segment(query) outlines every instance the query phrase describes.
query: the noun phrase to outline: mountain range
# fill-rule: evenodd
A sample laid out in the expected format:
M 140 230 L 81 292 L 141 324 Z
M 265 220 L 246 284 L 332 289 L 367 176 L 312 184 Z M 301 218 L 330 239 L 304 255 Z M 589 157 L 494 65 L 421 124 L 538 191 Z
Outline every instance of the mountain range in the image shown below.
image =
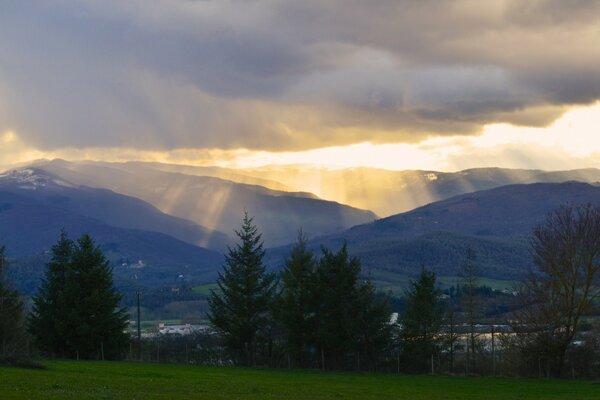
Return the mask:
M 65 230 L 71 238 L 76 238 L 85 233 L 91 234 L 115 267 L 115 273 L 120 280 L 141 285 L 161 285 L 176 279 L 213 280 L 222 262 L 222 253 L 199 247 L 177 238 L 188 235 L 188 240 L 208 242 L 220 247 L 225 245 L 226 236 L 217 232 L 212 232 L 190 222 L 167 215 L 141 200 L 121 195 L 107 190 L 78 186 L 43 171 L 34 169 L 24 169 L 0 175 L 0 243 L 4 244 L 11 259 L 21 260 L 35 257 L 39 258 L 37 268 L 29 269 L 27 274 L 14 272 L 23 278 L 17 285 L 30 289 L 41 274 L 51 246 L 58 240 L 61 229 Z
M 512 184 L 553 183 L 576 181 L 594 184 L 600 182 L 600 169 L 580 169 L 565 171 L 550 171 L 500 168 L 479 168 L 453 172 L 445 172 L 420 170 L 393 171 L 371 168 L 356 168 L 332 170 L 298 166 L 278 166 L 273 168 L 247 169 L 242 172 L 247 175 L 277 180 L 287 186 L 315 193 L 321 197 L 337 201 L 357 207 L 371 210 L 381 217 L 389 216 L 408 211 L 424 205 L 458 195 Z
M 406 207 L 408 196 L 414 204 L 426 203 L 428 199 L 441 199 L 379 220 L 372 212 L 325 200 L 304 191 L 289 192 L 288 182 L 281 184 L 269 176 L 252 176 L 257 171 L 238 171 L 212 167 L 179 166 L 154 163 L 69 162 L 62 160 L 43 160 L 0 174 L 0 243 L 5 244 L 14 266 L 11 272 L 21 287 L 30 292 L 41 275 L 49 250 L 63 227 L 74 239 L 86 231 L 92 235 L 112 261 L 120 287 L 167 286 L 177 282 L 208 282 L 214 279 L 222 264 L 224 250 L 235 241 L 234 230 L 238 228 L 244 208 L 253 216 L 265 240 L 269 266 L 279 268 L 300 227 L 310 240 L 310 246 L 317 252 L 322 245 L 334 249 L 346 242 L 351 253 L 361 257 L 365 273 L 379 285 L 403 281 L 417 273 L 424 266 L 443 276 L 459 276 L 468 247 L 475 251 L 477 266 L 482 277 L 506 280 L 516 279 L 532 264 L 527 239 L 534 227 L 543 222 L 546 213 L 562 204 L 600 203 L 600 188 L 584 182 L 598 182 L 600 171 L 594 169 L 554 172 L 490 168 L 448 173 L 424 171 L 387 171 L 389 179 L 401 177 L 404 184 L 392 188 L 366 183 L 376 193 L 386 193 L 382 204 L 397 195 L 396 209 Z M 351 181 L 357 170 L 345 171 L 348 187 L 361 184 Z
M 163 171 L 154 164 L 132 163 L 70 162 L 61 160 L 35 163 L 36 168 L 44 170 L 76 184 L 105 188 L 146 201 L 165 213 L 188 220 L 212 230 L 222 231 L 234 238 L 234 230 L 239 227 L 244 210 L 254 217 L 254 221 L 262 232 L 266 246 L 271 247 L 287 244 L 295 239 L 300 228 L 309 236 L 316 236 L 337 232 L 355 225 L 373 221 L 377 218 L 374 213 L 330 201 L 323 200 L 310 193 L 280 191 L 253 184 L 240 183 L 211 176 L 189 175 L 177 172 Z
M 356 226 L 341 233 L 326 236 L 310 242 L 311 247 L 316 250 L 321 246 L 336 248 L 346 241 L 351 254 L 359 256 L 366 270 L 378 280 L 388 281 L 395 276 L 414 276 L 424 266 L 443 276 L 459 276 L 465 263 L 467 247 L 474 249 L 479 275 L 483 277 L 506 280 L 519 278 L 532 264 L 528 243 L 528 239 L 533 229 L 544 222 L 547 214 L 561 205 L 591 203 L 600 205 L 600 187 L 578 182 L 509 185 L 487 190 L 464 194 L 423 206 L 411 211 L 380 219 L 372 223 Z M 277 249 L 272 252 L 275 259 L 285 253 L 288 249 Z

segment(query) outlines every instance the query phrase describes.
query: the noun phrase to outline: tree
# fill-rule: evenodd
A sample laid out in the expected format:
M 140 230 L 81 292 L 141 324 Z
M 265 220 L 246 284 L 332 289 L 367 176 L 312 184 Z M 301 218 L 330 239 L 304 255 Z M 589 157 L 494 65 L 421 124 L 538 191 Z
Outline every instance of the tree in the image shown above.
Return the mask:
M 209 298 L 210 311 L 208 316 L 211 323 L 224 339 L 226 347 L 230 350 L 237 362 L 242 362 L 248 365 L 254 365 L 256 358 L 257 347 L 260 341 L 266 338 L 267 334 L 263 329 L 269 324 L 272 302 L 276 285 L 275 274 L 267 272 L 263 260 L 265 253 L 261 236 L 252 220 L 245 211 L 241 229 L 235 232 L 241 242 L 233 248 L 229 248 L 226 256 L 223 271 L 219 274 L 217 282 L 220 291 L 212 291 Z
M 330 369 L 347 367 L 346 361 L 349 355 L 356 357 L 355 368 L 361 368 L 360 357 L 374 365 L 376 360 L 390 343 L 391 329 L 390 323 L 391 309 L 387 296 L 377 294 L 374 287 L 368 282 L 360 279 L 361 267 L 360 258 L 349 256 L 346 242 L 337 253 L 322 247 L 322 256 L 315 271 L 315 287 L 312 301 L 314 305 L 315 325 L 313 340 L 316 349 L 320 350 L 321 360 L 321 367 Z
M 357 297 L 358 306 L 356 310 L 355 317 L 357 332 L 357 342 L 359 358 L 358 369 L 361 370 L 361 356 L 363 360 L 362 364 L 370 364 L 372 369 L 375 368 L 379 360 L 385 356 L 392 345 L 393 325 L 390 320 L 392 312 L 388 296 L 381 293 L 377 293 L 375 288 L 371 282 L 359 282 Z
M 522 329 L 518 329 L 525 338 L 521 343 L 525 352 L 540 352 L 545 355 L 546 373 L 559 377 L 563 374 L 566 353 L 578 332 L 583 317 L 594 311 L 594 302 L 600 295 L 600 208 L 588 204 L 575 206 L 563 206 L 548 214 L 544 224 L 534 229 L 531 240 L 531 246 L 536 269 L 531 271 L 521 283 L 520 293 L 523 307 L 515 313 Z
M 443 321 L 447 328 L 443 331 L 443 347 L 448 350 L 449 360 L 449 367 L 450 373 L 454 373 L 455 357 L 455 347 L 460 338 L 460 336 L 457 330 L 457 318 L 455 305 L 451 302 L 446 308 L 445 312 L 444 321 Z
M 23 314 L 23 304 L 17 291 L 11 289 L 6 281 L 5 276 L 7 265 L 4 246 L 0 246 L 0 347 L 0 355 L 2 358 L 19 356 L 22 346 L 21 342 L 24 336 L 22 328 Z
M 316 270 L 315 315 L 317 322 L 315 337 L 316 344 L 321 352 L 321 368 L 339 368 L 343 366 L 343 358 L 347 352 L 355 350 L 357 339 L 357 322 L 355 318 L 358 307 L 358 295 L 357 291 L 359 274 L 361 269 L 359 259 L 355 257 L 349 258 L 346 242 L 336 254 L 323 247 L 322 255 Z
M 406 310 L 400 320 L 401 325 L 400 336 L 404 361 L 410 366 L 410 372 L 425 372 L 430 369 L 429 360 L 437 351 L 438 337 L 443 316 L 443 307 L 439 300 L 442 291 L 436 287 L 436 274 L 423 268 L 417 280 L 410 283 L 410 287 L 406 294 Z
M 66 232 L 62 230 L 58 241 L 51 249 L 52 257 L 46 268 L 45 276 L 33 300 L 32 312 L 29 319 L 29 331 L 36 340 L 36 344 L 41 350 L 50 352 L 60 357 L 67 357 L 70 351 L 64 335 L 67 330 L 65 316 L 69 314 L 65 298 L 67 275 L 70 270 L 71 259 L 75 244 L 67 236 Z
M 120 357 L 129 340 L 125 332 L 127 317 L 125 309 L 119 307 L 121 296 L 113 286 L 112 271 L 109 262 L 90 236 L 85 234 L 75 243 L 70 242 L 63 231 L 59 242 L 53 248 L 53 257 L 47 268 L 46 276 L 34 301 L 34 306 L 30 321 L 30 331 L 36 338 L 42 349 L 62 356 L 89 359 L 114 359 Z
M 312 337 L 315 318 L 313 305 L 315 286 L 315 273 L 316 261 L 313 253 L 307 249 L 307 241 L 300 230 L 296 245 L 292 248 L 289 255 L 285 261 L 285 265 L 281 273 L 282 290 L 278 298 L 276 317 L 282 326 L 288 352 L 297 365 L 303 366 L 306 360 L 306 351 Z

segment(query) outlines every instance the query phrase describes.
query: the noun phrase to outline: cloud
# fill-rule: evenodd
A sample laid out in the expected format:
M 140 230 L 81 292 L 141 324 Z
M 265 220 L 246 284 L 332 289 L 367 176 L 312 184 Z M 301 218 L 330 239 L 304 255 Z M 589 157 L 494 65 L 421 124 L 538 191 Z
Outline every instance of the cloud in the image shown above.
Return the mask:
M 481 135 L 457 135 L 437 136 L 410 143 L 384 143 L 362 142 L 349 145 L 336 145 L 301 151 L 261 151 L 245 149 L 193 148 L 180 148 L 172 150 L 143 150 L 139 146 L 123 147 L 66 147 L 50 151 L 33 148 L 25 144 L 17 133 L 9 130 L 0 135 L 0 168 L 9 168 L 7 164 L 23 163 L 41 158 L 62 158 L 72 160 L 91 160 L 117 162 L 136 160 L 191 165 L 237 168 L 245 170 L 259 168 L 261 173 L 269 172 L 275 181 L 280 171 L 288 175 L 299 166 L 304 170 L 313 170 L 363 167 L 396 170 L 419 169 L 424 170 L 455 171 L 472 168 L 493 166 L 497 167 L 554 170 L 595 167 L 600 169 L 600 138 L 597 133 L 600 122 L 600 101 L 590 106 L 574 108 L 566 112 L 548 127 L 540 128 L 533 127 L 527 128 L 506 124 L 486 124 Z M 542 119 L 546 111 L 542 109 L 538 111 Z M 303 190 L 314 190 L 304 186 Z
M 539 0 L 524 3 L 516 0 L 390 1 L 221 1 L 166 0 L 157 3 L 138 0 L 62 0 L 54 2 L 3 2 L 0 17 L 0 130 L 16 130 L 25 143 L 40 149 L 103 147 L 134 147 L 152 151 L 192 148 L 296 150 L 357 143 L 418 142 L 430 136 L 479 133 L 485 124 L 512 123 L 538 126 L 549 124 L 571 105 L 591 103 L 600 98 L 600 46 L 600 1 Z

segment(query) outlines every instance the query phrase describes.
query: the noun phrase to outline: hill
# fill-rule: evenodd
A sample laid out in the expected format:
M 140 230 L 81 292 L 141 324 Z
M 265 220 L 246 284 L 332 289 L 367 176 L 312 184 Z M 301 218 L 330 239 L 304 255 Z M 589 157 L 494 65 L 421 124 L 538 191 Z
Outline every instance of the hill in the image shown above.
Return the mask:
M 115 227 L 160 232 L 191 244 L 223 251 L 230 240 L 228 236 L 218 231 L 210 230 L 192 222 L 165 214 L 150 204 L 136 198 L 119 194 L 109 190 L 93 188 L 74 184 L 45 171 L 37 168 L 12 170 L 0 175 L 0 190 L 5 196 L 10 193 L 31 204 L 42 205 L 59 208 L 72 213 L 98 220 Z
M 73 239 L 85 233 L 91 234 L 106 254 L 114 266 L 118 287 L 163 286 L 179 281 L 204 282 L 214 280 L 222 262 L 222 254 L 192 245 L 161 232 L 127 228 L 122 226 L 164 224 L 166 229 L 180 229 L 191 234 L 204 234 L 203 230 L 187 222 L 164 215 L 145 203 L 106 191 L 72 186 L 47 174 L 32 170 L 25 170 L 0 176 L 0 242 L 6 246 L 11 263 L 9 274 L 19 289 L 29 294 L 34 291 L 44 270 L 50 248 L 58 239 L 60 230 L 64 228 Z M 112 218 L 119 218 L 119 213 L 123 213 L 119 226 L 109 225 L 108 220 L 119 223 Z M 89 209 L 83 206 L 87 200 Z M 126 216 L 127 212 L 138 214 Z
M 224 232 L 231 235 L 239 226 L 244 208 L 255 217 L 255 222 L 263 233 L 263 237 L 267 246 L 275 246 L 287 244 L 295 240 L 299 228 L 312 237 L 341 231 L 355 225 L 373 221 L 376 217 L 373 213 L 334 202 L 319 199 L 308 193 L 279 191 L 256 185 L 244 184 L 208 176 L 188 175 L 182 173 L 163 171 L 149 165 L 138 163 L 67 162 L 62 160 L 35 163 L 36 168 L 42 169 L 73 183 L 109 189 L 119 193 L 139 198 L 152 204 L 165 213 L 192 221 L 209 229 Z
M 477 266 L 482 277 L 507 280 L 518 278 L 532 263 L 528 245 L 528 237 L 534 227 L 544 222 L 547 213 L 563 204 L 600 203 L 600 188 L 585 183 L 569 182 L 564 183 L 545 183 L 522 185 L 511 185 L 457 196 L 367 224 L 356 226 L 342 233 L 323 237 L 310 242 L 312 249 L 318 249 L 321 244 L 334 249 L 346 241 L 352 254 L 360 256 L 365 270 L 374 279 L 383 283 L 415 275 L 423 265 L 444 276 L 458 276 L 464 263 L 467 246 L 475 250 Z M 278 265 L 288 249 L 273 249 L 270 256 L 271 265 Z

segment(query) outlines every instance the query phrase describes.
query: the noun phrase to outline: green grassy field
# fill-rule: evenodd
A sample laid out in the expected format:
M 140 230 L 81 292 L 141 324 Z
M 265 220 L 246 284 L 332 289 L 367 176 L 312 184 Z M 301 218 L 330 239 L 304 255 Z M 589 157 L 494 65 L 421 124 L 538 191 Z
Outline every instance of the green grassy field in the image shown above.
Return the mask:
M 390 292 L 395 296 L 399 297 L 403 296 L 411 281 L 417 279 L 404 276 L 394 275 L 392 283 L 379 283 L 379 289 L 385 292 Z M 516 281 L 504 280 L 498 280 L 486 278 L 478 278 L 476 285 L 479 286 L 488 286 L 493 289 L 500 290 L 508 289 L 513 291 Z M 464 278 L 457 276 L 437 276 L 436 278 L 438 286 L 443 290 L 455 285 L 460 285 Z M 384 278 L 379 275 L 380 280 Z M 389 278 L 389 276 L 385 276 L 385 278 Z
M 208 367 L 127 363 L 58 361 L 45 363 L 47 370 L 34 370 L 0 367 L 0 399 L 245 399 L 405 399 L 435 400 L 440 399 L 569 399 L 600 399 L 600 385 L 585 381 L 527 380 L 522 379 L 410 376 L 401 376 L 381 374 L 329 373 L 314 371 L 267 370 L 226 367 Z
M 219 286 L 215 283 L 208 283 L 206 284 L 205 284 L 193 287 L 192 291 L 197 294 L 205 295 L 208 296 L 212 290 L 217 290 Z

